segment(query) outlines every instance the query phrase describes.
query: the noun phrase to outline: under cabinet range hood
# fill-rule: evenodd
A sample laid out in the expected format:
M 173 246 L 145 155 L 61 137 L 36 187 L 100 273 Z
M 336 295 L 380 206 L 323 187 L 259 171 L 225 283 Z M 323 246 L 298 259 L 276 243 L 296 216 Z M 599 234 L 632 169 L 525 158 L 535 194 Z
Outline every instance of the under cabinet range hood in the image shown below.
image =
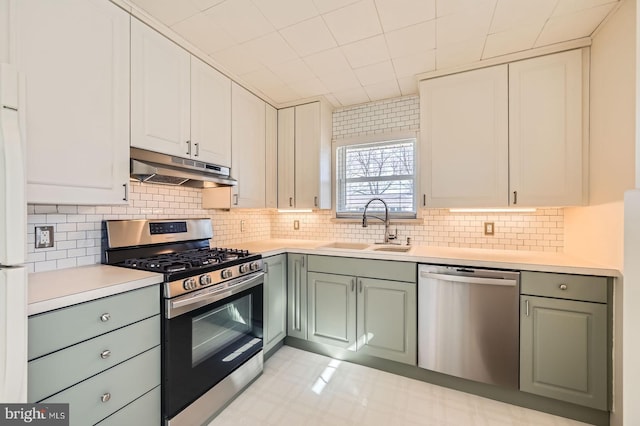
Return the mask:
M 130 172 L 132 178 L 141 182 L 145 182 L 169 185 L 182 185 L 202 188 L 237 185 L 237 180 L 230 178 L 230 168 L 192 159 L 183 158 L 136 148 L 130 148 Z

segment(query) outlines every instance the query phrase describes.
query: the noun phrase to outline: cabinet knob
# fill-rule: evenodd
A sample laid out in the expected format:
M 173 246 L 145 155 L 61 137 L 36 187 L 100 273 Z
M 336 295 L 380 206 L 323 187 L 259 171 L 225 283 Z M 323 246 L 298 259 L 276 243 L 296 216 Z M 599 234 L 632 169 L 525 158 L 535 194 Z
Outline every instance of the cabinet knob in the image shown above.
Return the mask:
M 110 357 L 111 353 L 111 351 L 109 350 L 105 350 L 100 353 L 100 357 L 103 359 L 106 359 Z
M 109 313 L 104 313 L 100 316 L 100 320 L 103 322 L 106 322 L 110 320 L 111 317 Z
M 107 392 L 108 393 L 104 393 L 101 397 L 101 401 L 104 403 L 108 402 L 111 398 L 111 394 Z
M 559 289 L 565 291 L 563 290 L 567 290 L 567 288 L 568 288 L 566 284 L 560 284 L 559 287 Z

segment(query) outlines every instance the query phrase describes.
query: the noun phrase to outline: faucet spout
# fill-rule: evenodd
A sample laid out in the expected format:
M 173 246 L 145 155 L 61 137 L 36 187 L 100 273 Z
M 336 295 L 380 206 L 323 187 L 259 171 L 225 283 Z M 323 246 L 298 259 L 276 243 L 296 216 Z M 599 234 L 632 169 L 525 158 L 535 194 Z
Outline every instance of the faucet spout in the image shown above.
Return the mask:
M 380 201 L 384 205 L 385 211 L 385 216 L 384 220 L 376 216 L 372 216 L 384 222 L 385 227 L 384 238 L 384 243 L 389 243 L 389 227 L 390 223 L 389 218 L 389 212 L 387 203 L 383 199 L 375 197 L 369 200 L 365 205 L 363 215 L 362 226 L 367 228 L 367 210 L 370 204 L 374 201 Z

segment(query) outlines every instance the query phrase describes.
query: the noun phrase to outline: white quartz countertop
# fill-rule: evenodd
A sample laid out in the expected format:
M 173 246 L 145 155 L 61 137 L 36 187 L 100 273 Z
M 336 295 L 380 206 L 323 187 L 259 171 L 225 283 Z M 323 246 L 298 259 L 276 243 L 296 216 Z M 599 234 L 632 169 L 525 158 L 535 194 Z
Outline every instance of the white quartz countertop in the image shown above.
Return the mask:
M 99 264 L 80 267 L 34 273 L 30 273 L 28 279 L 28 315 L 32 315 L 128 291 L 160 283 L 164 280 L 161 274 Z
M 280 239 L 271 239 L 233 245 L 239 248 L 260 253 L 265 257 L 287 252 L 376 259 L 406 261 L 422 263 L 520 270 L 617 277 L 621 276 L 620 271 L 609 266 L 594 263 L 562 253 L 534 252 L 441 247 L 414 245 L 408 252 L 402 253 L 374 251 L 369 249 L 359 250 L 330 248 L 322 247 L 333 242 L 331 241 Z

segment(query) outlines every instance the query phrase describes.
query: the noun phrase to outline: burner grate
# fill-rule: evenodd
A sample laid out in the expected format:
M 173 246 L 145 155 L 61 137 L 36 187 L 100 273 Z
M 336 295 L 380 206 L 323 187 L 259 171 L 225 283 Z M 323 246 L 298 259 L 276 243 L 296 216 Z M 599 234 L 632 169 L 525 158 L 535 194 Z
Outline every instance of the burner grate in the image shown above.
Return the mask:
M 182 252 L 170 253 L 144 258 L 138 258 L 128 259 L 123 262 L 124 266 L 132 268 L 159 272 L 170 273 L 184 271 L 201 268 L 214 265 L 222 265 L 227 262 L 250 256 L 248 250 L 241 250 L 221 248 L 204 248 L 202 249 L 190 250 Z

